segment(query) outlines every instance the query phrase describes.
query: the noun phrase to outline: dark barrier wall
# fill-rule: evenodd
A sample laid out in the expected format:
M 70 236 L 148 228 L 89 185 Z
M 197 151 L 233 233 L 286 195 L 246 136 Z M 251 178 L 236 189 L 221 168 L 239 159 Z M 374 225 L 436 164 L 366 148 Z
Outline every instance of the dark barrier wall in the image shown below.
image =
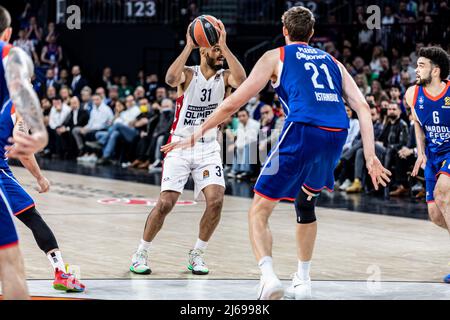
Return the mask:
M 70 30 L 63 27 L 60 31 L 59 41 L 64 49 L 64 53 L 69 65 L 79 64 L 82 68 L 82 73 L 90 79 L 100 79 L 103 67 L 110 66 L 115 75 L 127 75 L 133 82 L 139 69 L 143 68 L 146 73 L 157 73 L 160 77 L 164 77 L 165 72 L 179 51 L 176 41 L 176 35 L 171 27 L 163 25 L 159 26 L 131 25 L 124 26 L 118 25 L 89 25 L 83 24 L 81 30 Z

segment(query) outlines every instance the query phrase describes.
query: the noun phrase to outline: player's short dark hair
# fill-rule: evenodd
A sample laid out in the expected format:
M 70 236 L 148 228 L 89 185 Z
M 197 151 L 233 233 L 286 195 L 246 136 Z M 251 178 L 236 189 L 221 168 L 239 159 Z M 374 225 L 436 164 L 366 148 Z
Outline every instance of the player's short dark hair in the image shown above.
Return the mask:
M 300 6 L 294 6 L 285 12 L 282 17 L 282 22 L 288 32 L 290 41 L 298 41 L 307 42 L 311 36 L 313 28 L 315 23 L 315 19 L 313 13 L 308 9 L 304 7 Z
M 0 6 L 0 35 L 8 28 L 10 27 L 11 23 L 11 17 L 7 9 L 2 6 Z
M 424 47 L 419 50 L 419 57 L 423 57 L 429 59 L 432 63 L 440 68 L 440 76 L 441 80 L 446 80 L 449 74 L 449 57 L 447 53 L 440 47 L 435 46 L 433 47 Z

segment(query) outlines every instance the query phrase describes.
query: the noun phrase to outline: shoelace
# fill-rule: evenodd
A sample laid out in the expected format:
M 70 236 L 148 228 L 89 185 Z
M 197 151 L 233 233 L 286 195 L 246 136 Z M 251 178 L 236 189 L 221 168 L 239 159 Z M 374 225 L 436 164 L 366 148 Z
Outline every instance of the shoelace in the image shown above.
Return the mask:
M 194 250 L 190 253 L 192 257 L 193 264 L 199 266 L 206 266 L 206 264 L 203 260 L 202 255 L 204 253 L 199 250 Z
M 141 252 L 137 252 L 136 255 L 136 262 L 141 265 L 146 265 L 147 263 L 147 253 L 142 251 Z

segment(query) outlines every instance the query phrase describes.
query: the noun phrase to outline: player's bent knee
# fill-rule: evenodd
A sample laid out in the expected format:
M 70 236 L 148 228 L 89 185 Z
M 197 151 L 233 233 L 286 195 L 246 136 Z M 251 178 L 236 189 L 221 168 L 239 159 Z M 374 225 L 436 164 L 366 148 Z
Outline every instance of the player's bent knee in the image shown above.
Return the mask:
M 435 206 L 431 206 L 433 207 L 429 207 L 428 211 L 429 217 L 432 222 L 438 226 L 443 227 L 445 226 L 445 220 L 442 214 L 439 209 Z
M 216 199 L 212 199 L 208 201 L 207 200 L 206 206 L 213 211 L 216 212 L 216 211 L 220 213 L 221 208 L 222 210 L 223 203 L 223 199 L 219 198 L 214 198 Z
M 450 202 L 450 190 L 447 189 L 440 186 L 436 186 L 434 193 L 435 202 L 438 207 L 441 208 L 443 207 Z
M 157 205 L 157 212 L 162 215 L 167 215 L 173 209 L 174 205 L 174 203 L 170 200 L 162 198 L 160 198 Z
M 23 222 L 32 232 L 35 239 L 40 249 L 46 253 L 50 251 L 58 248 L 58 245 L 55 236 L 50 228 L 43 219 L 35 207 L 33 207 L 18 215 L 17 218 Z
M 297 224 L 309 224 L 313 223 L 317 220 L 315 213 L 315 207 L 317 200 L 319 194 L 314 193 L 302 187 L 302 188 L 295 202 L 295 208 L 297 216 Z

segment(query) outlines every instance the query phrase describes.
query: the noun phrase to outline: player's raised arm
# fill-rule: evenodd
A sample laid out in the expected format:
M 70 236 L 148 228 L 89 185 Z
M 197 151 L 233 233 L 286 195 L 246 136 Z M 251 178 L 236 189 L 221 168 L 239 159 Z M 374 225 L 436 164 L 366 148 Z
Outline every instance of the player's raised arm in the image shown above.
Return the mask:
M 230 70 L 227 70 L 228 76 L 227 81 L 227 85 L 236 88 L 240 86 L 246 79 L 246 74 L 245 70 L 242 65 L 239 61 L 231 51 L 227 45 L 226 40 L 226 31 L 224 26 L 221 20 L 218 20 L 219 27 L 216 28 L 219 34 L 218 44 L 220 48 L 222 53 L 228 64 Z
M 15 106 L 16 111 L 21 115 L 23 120 L 31 131 L 32 135 L 22 132 L 16 132 L 11 141 L 14 145 L 5 147 L 8 151 L 8 157 L 28 156 L 35 153 L 45 147 L 48 141 L 48 135 L 43 120 L 43 116 L 38 97 L 32 86 L 31 81 L 34 70 L 33 64 L 30 58 L 22 49 L 14 47 L 10 51 L 7 57 L 5 68 L 5 76 L 7 85 L 11 99 Z
M 279 58 L 279 50 L 275 49 L 267 52 L 259 59 L 249 76 L 236 91 L 222 102 L 219 106 L 193 135 L 183 140 L 165 145 L 160 150 L 164 152 L 168 152 L 175 148 L 183 148 L 193 146 L 198 139 L 207 131 L 218 126 L 264 88 L 267 84 L 269 80 L 275 76 Z
M 375 153 L 375 149 L 374 132 L 369 107 L 364 97 L 351 76 L 345 68 L 339 62 L 339 66 L 342 72 L 342 76 L 343 96 L 353 110 L 357 113 L 360 125 L 361 137 L 362 138 L 364 155 L 366 160 L 366 165 L 368 172 L 372 179 L 375 189 L 378 190 L 378 183 L 385 187 L 390 180 L 389 176 L 391 175 L 390 171 L 384 168 L 381 164 Z
M 417 176 L 418 172 L 419 172 L 420 168 L 425 169 L 427 159 L 425 153 L 425 135 L 419 121 L 414 108 L 414 97 L 416 86 L 411 86 L 406 90 L 405 97 L 406 103 L 411 109 L 412 114 L 414 122 L 416 143 L 417 149 L 417 159 L 414 167 L 411 174 L 413 176 Z
M 187 61 L 193 49 L 197 48 L 196 47 L 189 33 L 190 24 L 187 30 L 188 30 L 186 34 L 186 44 L 183 50 L 177 58 L 171 65 L 168 69 L 166 75 L 165 80 L 168 85 L 172 87 L 176 87 L 182 84 L 186 81 L 186 73 L 189 69 L 185 67 Z

